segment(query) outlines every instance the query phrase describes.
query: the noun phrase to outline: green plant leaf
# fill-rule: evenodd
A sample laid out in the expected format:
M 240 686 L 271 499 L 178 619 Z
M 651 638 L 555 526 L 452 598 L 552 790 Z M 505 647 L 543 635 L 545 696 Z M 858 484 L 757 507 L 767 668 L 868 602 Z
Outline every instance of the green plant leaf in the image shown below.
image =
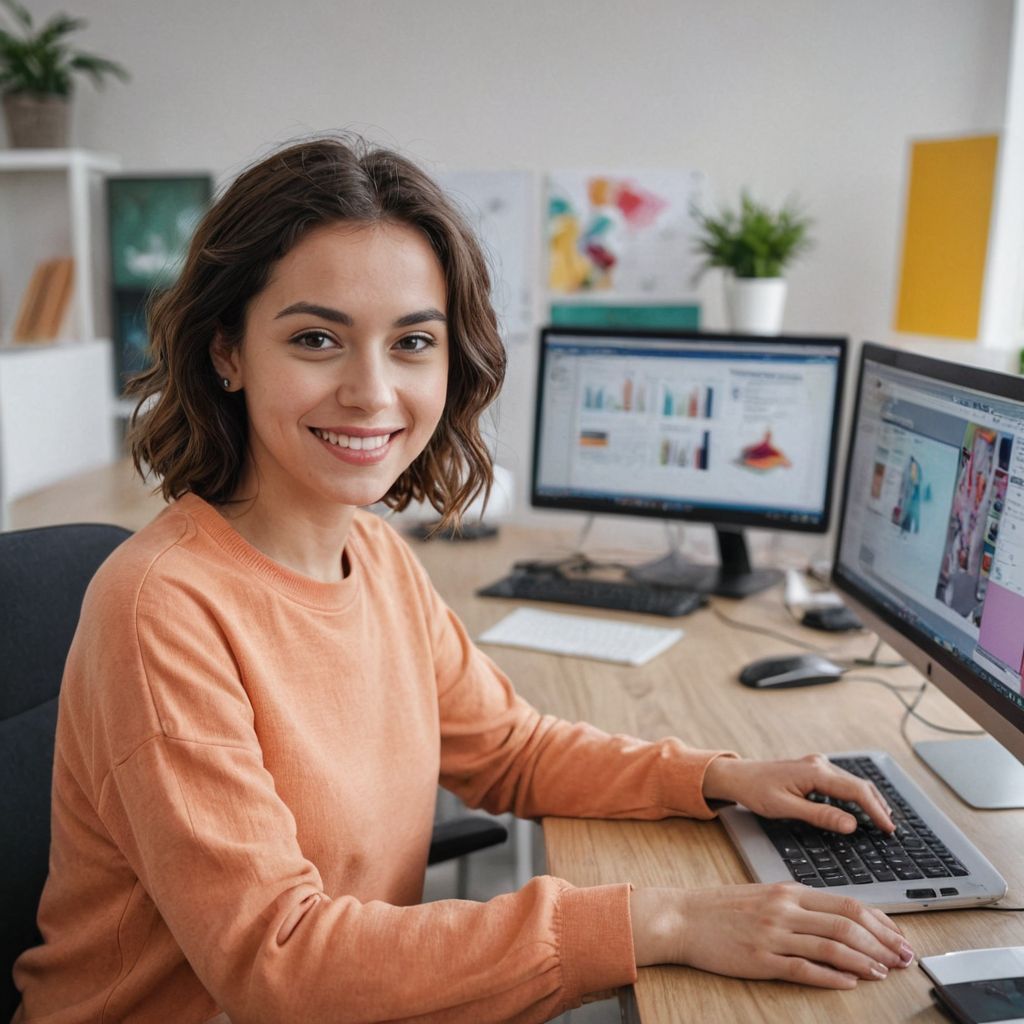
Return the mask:
M 64 14 L 57 14 L 39 30 L 35 43 L 41 48 L 50 46 L 63 36 L 84 28 L 87 24 L 84 20 L 70 17 Z
M 12 15 L 27 31 L 31 31 L 33 26 L 33 22 L 31 14 L 26 7 L 16 0 L 0 0 L 6 8 L 10 11 Z
M 84 72 L 90 76 L 98 87 L 102 87 L 104 83 L 104 75 L 112 75 L 123 81 L 128 81 L 130 76 L 126 69 L 119 64 L 104 58 L 82 53 L 78 53 L 69 63 L 70 67 L 75 70 Z
M 730 270 L 738 277 L 781 277 L 785 268 L 813 245 L 807 233 L 814 222 L 791 201 L 777 211 L 756 201 L 745 189 L 741 194 L 739 210 L 722 209 L 718 214 L 708 214 L 693 206 L 691 213 L 699 230 L 693 250 L 702 258 L 695 279 L 713 267 Z
M 21 93 L 42 96 L 53 95 L 65 97 L 72 95 L 75 74 L 85 74 L 98 87 L 102 87 L 107 76 L 113 76 L 127 82 L 129 74 L 123 66 L 111 60 L 71 49 L 66 42 L 67 37 L 87 26 L 85 20 L 60 13 L 53 16 L 37 31 L 33 31 L 32 16 L 19 0 L 0 0 L 0 5 L 7 10 L 23 31 L 20 37 L 4 29 L 0 29 L 0 90 L 4 93 Z

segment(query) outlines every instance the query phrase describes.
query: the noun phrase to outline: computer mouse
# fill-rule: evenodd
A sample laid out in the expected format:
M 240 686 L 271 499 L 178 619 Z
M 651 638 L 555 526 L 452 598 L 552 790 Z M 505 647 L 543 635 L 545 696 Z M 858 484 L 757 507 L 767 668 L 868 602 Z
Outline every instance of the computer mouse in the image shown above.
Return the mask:
M 739 681 L 748 687 L 762 689 L 804 686 L 836 682 L 841 678 L 844 669 L 820 655 L 808 654 L 767 657 L 750 663 L 739 673 Z

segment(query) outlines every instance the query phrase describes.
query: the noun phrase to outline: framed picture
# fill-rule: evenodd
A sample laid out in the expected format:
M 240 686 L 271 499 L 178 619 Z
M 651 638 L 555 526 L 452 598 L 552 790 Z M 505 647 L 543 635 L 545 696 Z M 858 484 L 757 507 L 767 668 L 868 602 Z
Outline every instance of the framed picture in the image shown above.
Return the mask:
M 213 180 L 210 174 L 184 174 L 180 175 L 113 176 L 106 179 L 109 240 L 111 293 L 111 320 L 115 352 L 115 369 L 119 394 L 129 378 L 149 366 L 149 342 L 145 313 L 147 304 L 153 294 L 166 288 L 175 281 L 184 262 L 195 227 L 209 206 L 213 190 Z

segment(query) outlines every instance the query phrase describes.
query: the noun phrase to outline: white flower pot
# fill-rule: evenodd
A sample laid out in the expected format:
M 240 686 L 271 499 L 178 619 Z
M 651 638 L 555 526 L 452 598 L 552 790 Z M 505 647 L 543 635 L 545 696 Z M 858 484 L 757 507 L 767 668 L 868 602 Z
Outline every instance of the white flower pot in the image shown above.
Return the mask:
M 737 332 L 764 335 L 775 335 L 781 332 L 787 285 L 784 278 L 744 278 L 728 277 L 725 281 L 727 310 L 731 329 Z

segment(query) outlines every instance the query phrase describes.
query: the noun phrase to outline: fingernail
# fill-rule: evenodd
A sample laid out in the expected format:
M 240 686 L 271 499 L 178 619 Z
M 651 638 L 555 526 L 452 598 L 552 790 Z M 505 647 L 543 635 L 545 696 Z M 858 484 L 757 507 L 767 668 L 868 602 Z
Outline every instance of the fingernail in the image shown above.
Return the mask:
M 870 969 L 870 974 L 877 979 L 884 979 L 888 974 L 888 970 L 882 963 L 874 963 Z
M 915 954 L 911 948 L 906 943 L 902 943 L 899 953 L 903 967 L 908 965 L 913 962 Z

